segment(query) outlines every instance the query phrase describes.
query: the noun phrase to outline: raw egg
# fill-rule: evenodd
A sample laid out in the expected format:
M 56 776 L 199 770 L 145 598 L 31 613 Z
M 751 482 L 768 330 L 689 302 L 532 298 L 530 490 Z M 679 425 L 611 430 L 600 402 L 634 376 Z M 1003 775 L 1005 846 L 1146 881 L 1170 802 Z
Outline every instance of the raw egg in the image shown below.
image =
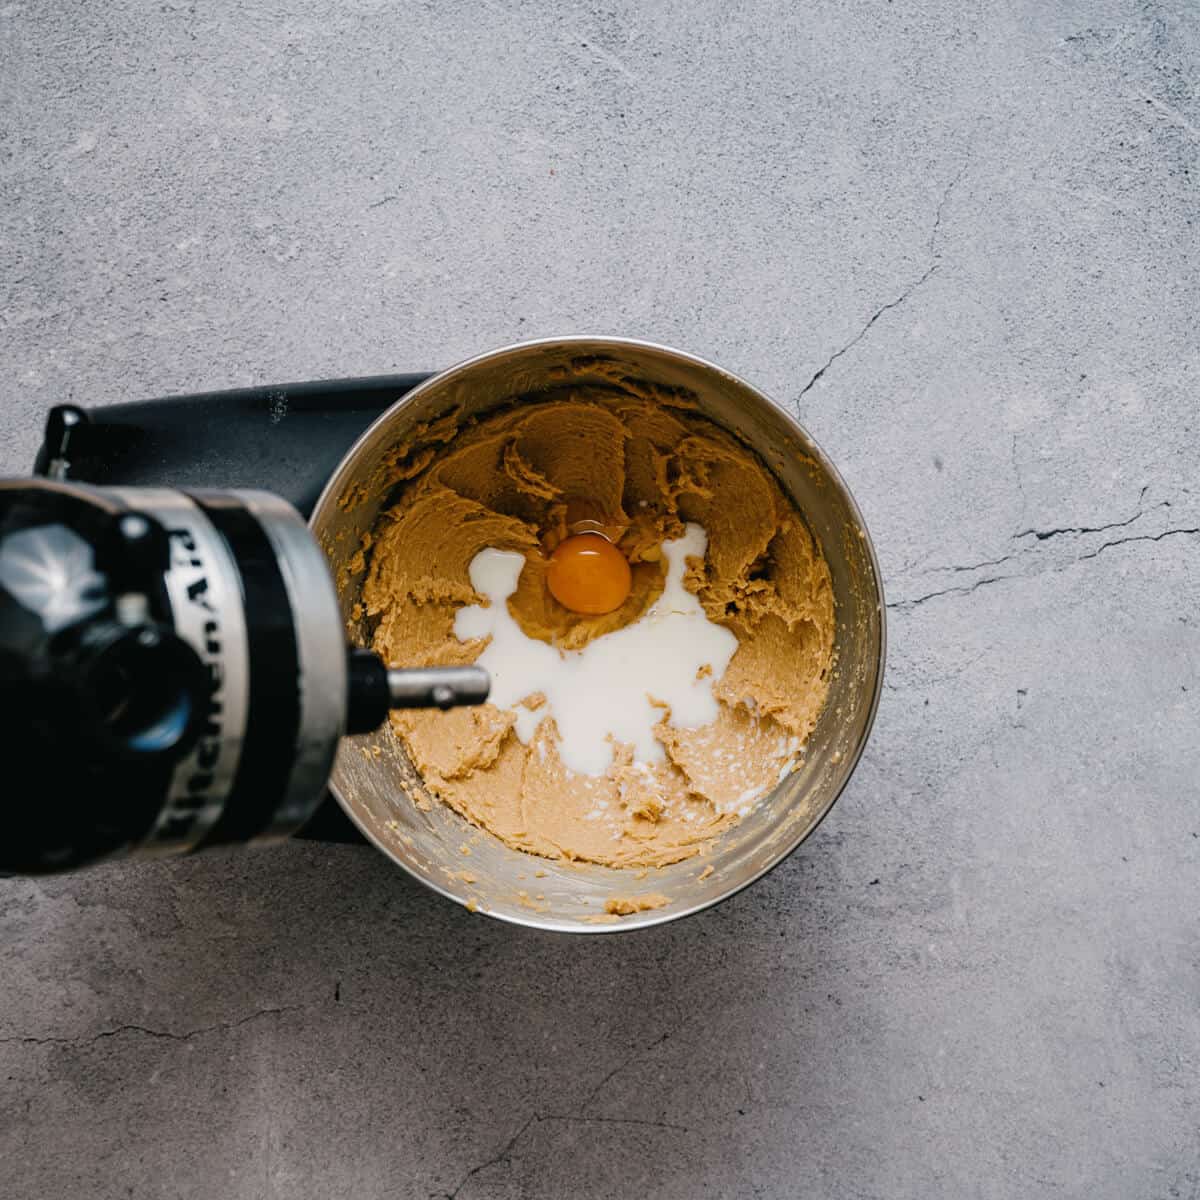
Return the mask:
M 628 597 L 631 586 L 631 571 L 627 559 L 613 543 L 598 533 L 584 532 L 567 537 L 554 550 L 547 567 L 546 584 L 552 596 L 571 611 L 585 615 L 602 615 L 618 609 Z
M 487 642 L 476 662 L 491 674 L 491 704 L 514 715 L 513 729 L 521 744 L 531 745 L 543 720 L 553 720 L 559 757 L 570 773 L 603 777 L 612 767 L 615 745 L 633 748 L 633 763 L 654 764 L 666 761 L 660 726 L 665 720 L 676 729 L 699 729 L 717 720 L 720 709 L 712 688 L 722 678 L 739 644 L 735 634 L 710 620 L 697 597 L 683 585 L 689 561 L 704 558 L 708 540 L 701 525 L 687 523 L 682 537 L 660 545 L 666 569 L 662 592 L 646 611 L 623 627 L 594 638 L 579 650 L 564 650 L 526 634 L 508 607 L 527 562 L 522 552 L 482 548 L 469 563 L 469 583 L 488 602 L 458 609 L 453 628 L 459 642 Z M 794 748 L 781 737 L 780 769 L 794 761 Z M 735 802 L 740 810 L 757 799 L 757 792 L 743 792 Z

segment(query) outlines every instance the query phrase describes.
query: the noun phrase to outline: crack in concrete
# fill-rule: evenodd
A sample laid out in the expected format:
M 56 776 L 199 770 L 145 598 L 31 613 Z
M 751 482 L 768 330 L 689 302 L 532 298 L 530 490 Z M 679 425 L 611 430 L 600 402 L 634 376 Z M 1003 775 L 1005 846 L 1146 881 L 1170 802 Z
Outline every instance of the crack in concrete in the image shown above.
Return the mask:
M 963 565 L 955 565 L 939 568 L 932 568 L 929 573 L 936 571 L 947 571 L 955 573 L 967 572 L 977 570 L 987 566 L 1000 565 L 1017 556 L 1013 554 L 1008 554 L 994 560 L 985 560 L 975 564 Z
M 1188 527 L 1165 530 L 1157 535 L 1135 535 L 1106 542 L 1094 550 L 1074 556 L 1064 563 L 1029 572 L 991 575 L 968 584 L 951 586 L 908 599 L 893 601 L 886 606 L 890 609 L 910 609 L 933 599 L 948 595 L 966 595 L 991 584 L 1008 580 L 1030 578 L 1049 573 L 1058 573 L 1081 562 L 1092 559 L 1112 547 L 1138 541 L 1157 541 L 1174 534 L 1188 534 L 1196 532 Z M 1032 537 L 1039 543 L 1067 535 L 1087 535 L 1130 526 L 1149 512 L 1171 507 L 1171 500 L 1163 500 L 1147 509 L 1143 503 L 1148 488 L 1146 484 L 1139 492 L 1136 511 L 1128 518 L 1095 526 L 1063 527 L 1042 530 L 1031 528 L 1012 535 L 1015 540 Z M 1029 543 L 1015 551 L 995 559 L 964 565 L 950 565 L 931 568 L 922 575 L 942 573 L 956 574 L 976 571 L 986 567 L 996 566 L 1037 553 L 1037 544 Z M 1013 447 L 1015 454 L 1016 440 L 1014 435 Z
M 1157 542 L 1171 536 L 1180 535 L 1193 535 L 1200 534 L 1200 527 L 1193 528 L 1179 528 L 1169 529 L 1155 535 L 1133 535 L 1104 543 L 1095 550 L 1080 556 L 1067 566 L 1072 565 L 1077 562 L 1093 559 L 1110 548 L 1135 542 Z M 1059 567 L 1054 570 L 1062 570 L 1066 567 Z
M 498 1153 L 490 1159 L 470 1169 L 462 1178 L 452 1191 L 439 1194 L 446 1200 L 456 1200 L 463 1188 L 477 1175 L 490 1167 L 509 1160 L 509 1156 L 517 1143 L 538 1119 L 538 1114 L 534 1112 Z
M 578 1112 L 582 1114 L 611 1080 L 627 1069 L 644 1061 L 650 1052 L 669 1039 L 672 1031 L 668 1031 L 643 1048 L 636 1051 L 606 1074 L 578 1106 Z
M 857 345 L 884 314 L 898 307 L 910 298 L 937 270 L 940 264 L 940 253 L 936 247 L 937 236 L 940 230 L 944 209 L 954 189 L 966 173 L 969 164 L 965 163 L 944 190 L 936 206 L 927 244 L 930 264 L 918 279 L 906 287 L 898 297 L 876 309 L 856 335 L 833 353 L 811 377 L 798 394 L 795 401 L 796 406 L 815 385 L 834 363 Z
M 1148 509 L 1143 509 L 1142 502 L 1148 489 L 1148 484 L 1142 488 L 1138 498 L 1137 509 L 1134 514 L 1125 520 L 1112 522 L 1094 527 L 1064 527 L 1045 530 L 1027 529 L 1013 535 L 1015 540 L 1032 536 L 1039 541 L 1043 541 L 1066 534 L 1083 534 L 1094 533 L 1127 526 L 1135 522 L 1146 512 L 1170 506 L 1170 501 L 1164 500 Z
M 470 1169 L 450 1192 L 434 1193 L 435 1200 L 455 1200 L 475 1176 L 493 1166 L 511 1162 L 511 1155 L 517 1144 L 533 1125 L 544 1123 L 613 1124 L 666 1130 L 674 1132 L 689 1133 L 689 1127 L 669 1122 L 636 1118 L 592 1117 L 568 1114 L 542 1114 L 535 1111 L 513 1135 L 499 1152 L 484 1162 Z
M 1076 556 L 1061 564 L 1033 572 L 987 576 L 970 584 L 942 589 L 909 599 L 890 602 L 887 608 L 900 610 L 911 609 L 932 599 L 948 595 L 969 594 L 983 587 L 1009 580 L 1036 578 L 1041 575 L 1059 573 L 1083 562 L 1096 558 L 1105 551 L 1114 547 L 1137 542 L 1157 542 L 1171 536 L 1200 534 L 1200 527 L 1184 527 L 1166 530 L 1154 535 L 1132 535 L 1105 542 L 1094 550 Z M 1119 522 L 1099 528 L 1115 528 L 1130 522 Z M 967 571 L 972 568 L 960 568 Z
M 965 174 L 970 162 L 963 164 L 955 176 L 946 187 L 936 207 L 934 223 L 929 236 L 928 249 L 931 258 L 936 261 L 941 257 L 936 250 L 937 235 L 940 229 L 944 208 L 954 190 Z
M 643 1119 L 589 1115 L 585 1111 L 612 1080 L 626 1070 L 646 1060 L 652 1051 L 667 1041 L 676 1030 L 668 1029 L 653 1041 L 631 1053 L 603 1076 L 576 1107 L 572 1114 L 551 1114 L 533 1113 L 498 1152 L 484 1162 L 470 1169 L 450 1192 L 434 1193 L 435 1200 L 457 1200 L 464 1187 L 477 1175 L 490 1167 L 510 1161 L 513 1148 L 533 1125 L 544 1122 L 583 1123 L 603 1123 L 653 1127 L 682 1132 L 690 1132 L 686 1127 L 668 1122 Z
M 156 1039 L 184 1042 L 206 1033 L 231 1030 L 266 1016 L 273 1016 L 302 1010 L 304 1006 L 295 1005 L 259 1010 L 235 1021 L 219 1023 L 180 1033 L 167 1030 L 160 1030 L 132 1023 L 128 1023 L 87 1036 L 81 1037 L 11 1035 L 0 1037 L 0 1044 L 16 1044 L 87 1046 L 103 1040 L 131 1033 L 136 1033 Z
M 938 597 L 957 594 L 968 594 L 988 585 L 1008 580 L 1027 577 L 1020 575 L 1000 575 L 986 577 L 971 584 L 943 589 L 910 599 L 890 602 L 886 605 L 890 609 L 905 609 L 912 608 Z
M 901 305 L 935 273 L 939 264 L 935 262 L 913 283 L 908 286 L 897 298 L 883 305 L 875 311 L 866 323 L 853 338 L 830 356 L 826 361 L 811 377 L 801 390 L 796 399 L 796 405 L 825 374 L 832 365 L 860 342 L 883 314 Z

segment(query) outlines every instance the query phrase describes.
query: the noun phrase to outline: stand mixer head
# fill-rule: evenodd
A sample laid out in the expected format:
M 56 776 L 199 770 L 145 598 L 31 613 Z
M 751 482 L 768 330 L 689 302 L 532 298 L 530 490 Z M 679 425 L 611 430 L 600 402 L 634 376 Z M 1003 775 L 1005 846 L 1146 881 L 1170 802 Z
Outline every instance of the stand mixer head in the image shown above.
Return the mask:
M 376 729 L 392 707 L 447 707 L 486 700 L 488 675 L 478 667 L 391 669 L 370 651 L 349 649 L 327 560 L 298 512 L 269 492 L 90 487 L 69 482 L 72 435 L 87 421 L 83 410 L 65 405 L 51 412 L 40 479 L 0 481 L 0 689 L 5 717 L 0 733 L 0 750 L 10 782 L 0 808 L 0 874 L 65 870 L 117 855 L 156 856 L 222 844 L 286 837 L 306 822 L 320 802 L 341 736 Z

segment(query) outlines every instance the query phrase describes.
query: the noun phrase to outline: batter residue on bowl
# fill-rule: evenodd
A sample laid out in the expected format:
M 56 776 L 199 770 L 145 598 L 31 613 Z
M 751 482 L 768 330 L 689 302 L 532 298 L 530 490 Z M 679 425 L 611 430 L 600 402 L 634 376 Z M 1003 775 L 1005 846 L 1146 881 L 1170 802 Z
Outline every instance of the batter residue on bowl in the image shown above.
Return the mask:
M 578 859 L 615 866 L 664 865 L 693 855 L 731 826 L 792 767 L 824 704 L 833 657 L 834 605 L 828 567 L 804 523 L 756 456 L 734 438 L 674 400 L 578 387 L 456 428 L 449 418 L 395 451 L 386 485 L 397 490 L 370 543 L 363 604 L 374 624 L 373 645 L 389 662 L 407 665 L 457 664 L 475 661 L 487 643 L 455 636 L 455 617 L 463 607 L 488 603 L 470 583 L 470 564 L 482 550 L 516 551 L 526 559 L 507 608 L 526 635 L 570 652 L 640 619 L 663 591 L 667 563 L 661 547 L 699 525 L 707 538 L 703 557 L 689 559 L 684 583 L 710 619 L 733 632 L 738 645 L 722 675 L 711 682 L 717 718 L 701 728 L 677 728 L 666 709 L 655 728 L 657 762 L 637 762 L 631 745 L 617 745 L 604 775 L 575 774 L 562 763 L 553 715 L 541 720 L 526 744 L 516 733 L 517 711 L 488 705 L 446 713 L 394 712 L 392 724 L 433 795 L 514 848 L 552 858 Z M 548 554 L 581 521 L 603 529 L 630 561 L 630 595 L 618 610 L 599 616 L 578 615 L 559 604 L 544 585 Z

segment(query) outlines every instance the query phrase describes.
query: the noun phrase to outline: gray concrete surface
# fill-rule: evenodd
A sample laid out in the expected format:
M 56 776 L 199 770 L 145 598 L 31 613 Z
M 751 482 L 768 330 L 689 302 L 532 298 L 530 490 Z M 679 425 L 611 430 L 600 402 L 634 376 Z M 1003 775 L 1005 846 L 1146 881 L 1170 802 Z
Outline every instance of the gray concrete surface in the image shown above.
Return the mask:
M 0 338 L 7 470 L 26 469 L 48 404 L 131 399 L 201 388 L 437 366 L 512 339 L 568 331 L 637 334 L 707 354 L 791 405 L 842 468 L 876 535 L 891 601 L 888 685 L 867 757 L 828 822 L 782 869 L 716 911 L 626 939 L 565 939 L 506 928 L 424 894 L 370 850 L 307 845 L 0 885 L 0 1194 L 7 1198 L 210 1197 L 664 1197 L 1200 1197 L 1200 677 L 1200 384 L 1197 172 L 1200 166 L 1200 16 L 1192 2 L 691 3 L 137 3 L 0 5 Z

